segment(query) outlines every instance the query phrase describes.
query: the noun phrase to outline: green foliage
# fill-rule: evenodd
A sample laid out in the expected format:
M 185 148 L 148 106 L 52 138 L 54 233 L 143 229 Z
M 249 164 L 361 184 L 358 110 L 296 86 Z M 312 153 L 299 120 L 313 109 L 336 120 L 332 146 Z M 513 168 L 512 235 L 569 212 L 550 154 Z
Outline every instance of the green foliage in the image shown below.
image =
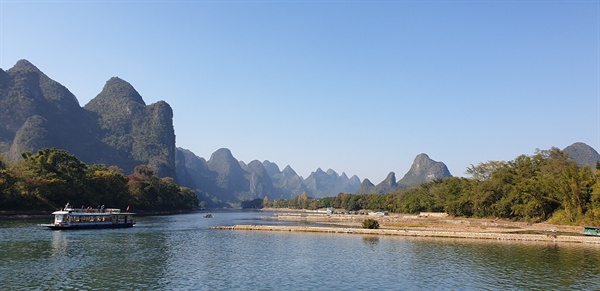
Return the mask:
M 600 174 L 600 166 L 595 169 L 584 166 L 579 166 L 570 160 L 566 154 L 557 148 L 546 150 L 538 150 L 532 156 L 522 155 L 511 161 L 490 161 L 469 167 L 466 172 L 474 177 L 470 179 L 456 177 L 448 178 L 423 184 L 417 187 L 402 191 L 380 195 L 372 194 L 356 195 L 341 193 L 334 197 L 323 198 L 314 202 L 318 208 L 330 207 L 339 209 L 354 210 L 366 209 L 388 211 L 392 213 L 418 213 L 422 211 L 445 212 L 454 216 L 475 217 L 484 218 L 488 217 L 535 222 L 547 221 L 555 223 L 600 225 L 600 184 L 597 178 Z M 288 201 L 280 200 L 271 206 L 289 205 Z M 292 203 L 295 207 L 301 207 L 296 203 Z
M 74 205 L 82 205 L 95 207 L 101 205 L 124 208 L 130 205 L 135 209 L 153 211 L 157 211 L 190 209 L 198 205 L 198 199 L 195 193 L 189 189 L 176 185 L 172 179 L 168 178 L 161 179 L 155 176 L 152 170 L 146 166 L 139 166 L 131 176 L 126 176 L 121 169 L 114 167 L 107 168 L 103 165 L 87 165 L 78 160 L 75 156 L 63 150 L 45 148 L 35 154 L 27 153 L 22 155 L 24 159 L 19 163 L 9 168 L 0 160 L 0 208 L 13 210 L 26 209 L 55 209 L 68 202 Z
M 368 229 L 379 229 L 380 227 L 380 225 L 378 221 L 374 219 L 365 219 L 362 223 L 362 227 Z

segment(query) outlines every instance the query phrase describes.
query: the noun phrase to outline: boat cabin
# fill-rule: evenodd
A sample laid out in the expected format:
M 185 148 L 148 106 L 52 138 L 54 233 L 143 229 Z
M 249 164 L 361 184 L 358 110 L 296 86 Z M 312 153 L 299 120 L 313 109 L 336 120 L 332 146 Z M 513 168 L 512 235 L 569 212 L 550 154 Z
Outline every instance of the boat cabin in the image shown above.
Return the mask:
M 94 210 L 90 207 L 77 209 L 73 208 L 68 204 L 61 210 L 53 212 L 54 218 L 53 223 L 44 226 L 54 229 L 78 229 L 101 228 L 120 228 L 133 226 L 135 222 L 133 217 L 135 213 L 125 212 L 121 212 L 120 209 L 112 208 L 105 209 L 103 205 Z

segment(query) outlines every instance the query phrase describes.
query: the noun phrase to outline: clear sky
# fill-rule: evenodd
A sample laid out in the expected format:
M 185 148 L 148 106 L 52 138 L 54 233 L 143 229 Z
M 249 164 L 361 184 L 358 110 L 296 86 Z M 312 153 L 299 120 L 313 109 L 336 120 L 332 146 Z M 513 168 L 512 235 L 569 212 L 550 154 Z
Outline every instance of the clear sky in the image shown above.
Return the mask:
M 283 168 L 288 164 L 305 178 L 317 168 L 332 169 L 380 183 L 391 170 L 400 178 L 408 171 L 416 155 L 423 153 L 446 164 L 453 175 L 463 176 L 468 165 L 491 160 L 511 160 L 522 154 L 533 154 L 536 149 L 563 148 L 575 142 L 583 142 L 600 150 L 600 1 L 316 1 L 22 1 L 0 0 L 0 68 L 8 70 L 20 59 L 26 59 L 74 93 L 82 106 L 97 95 L 110 77 L 117 76 L 131 83 L 149 104 L 163 99 L 173 107 L 177 145 L 207 159 L 219 148 L 229 148 L 236 158 L 245 162 L 269 160 Z

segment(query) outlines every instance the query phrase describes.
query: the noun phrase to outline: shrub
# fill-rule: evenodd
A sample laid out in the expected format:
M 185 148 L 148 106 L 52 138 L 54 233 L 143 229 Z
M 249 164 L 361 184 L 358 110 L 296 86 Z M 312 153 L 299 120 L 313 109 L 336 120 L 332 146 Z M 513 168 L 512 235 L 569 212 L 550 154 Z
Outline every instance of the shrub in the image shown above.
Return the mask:
M 368 229 L 378 229 L 380 226 L 378 221 L 374 219 L 367 219 L 362 222 L 362 227 Z

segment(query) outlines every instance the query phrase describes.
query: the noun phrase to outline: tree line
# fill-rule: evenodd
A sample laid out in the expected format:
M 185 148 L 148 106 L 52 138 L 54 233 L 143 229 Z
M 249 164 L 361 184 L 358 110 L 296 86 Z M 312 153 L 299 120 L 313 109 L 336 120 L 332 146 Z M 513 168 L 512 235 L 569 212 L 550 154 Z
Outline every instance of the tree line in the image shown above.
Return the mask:
M 101 205 L 108 207 L 124 208 L 130 206 L 138 211 L 170 211 L 190 209 L 198 205 L 198 198 L 192 190 L 177 185 L 172 178 L 157 178 L 152 169 L 145 165 L 137 166 L 132 174 L 126 175 L 120 168 L 113 166 L 108 167 L 102 164 L 87 165 L 65 150 L 45 148 L 35 153 L 23 153 L 21 161 L 15 164 L 9 165 L 0 157 L 0 209 L 7 210 L 51 210 L 59 208 L 67 202 L 74 206 L 95 207 Z
M 285 200 L 278 199 L 271 201 L 264 199 L 259 201 L 262 207 L 306 209 L 315 209 L 329 207 L 351 211 L 365 209 L 395 213 L 444 212 L 454 216 L 481 218 L 498 218 L 534 222 L 546 221 L 551 223 L 568 224 L 585 224 L 600 225 L 600 182 L 597 177 L 600 173 L 600 167 L 579 166 L 557 147 L 549 150 L 536 150 L 535 155 L 522 155 L 511 161 L 490 161 L 469 166 L 466 171 L 470 178 L 454 177 L 429 182 L 410 189 L 384 194 L 353 194 L 341 193 L 336 196 L 316 199 L 307 197 L 306 192 L 296 198 Z

